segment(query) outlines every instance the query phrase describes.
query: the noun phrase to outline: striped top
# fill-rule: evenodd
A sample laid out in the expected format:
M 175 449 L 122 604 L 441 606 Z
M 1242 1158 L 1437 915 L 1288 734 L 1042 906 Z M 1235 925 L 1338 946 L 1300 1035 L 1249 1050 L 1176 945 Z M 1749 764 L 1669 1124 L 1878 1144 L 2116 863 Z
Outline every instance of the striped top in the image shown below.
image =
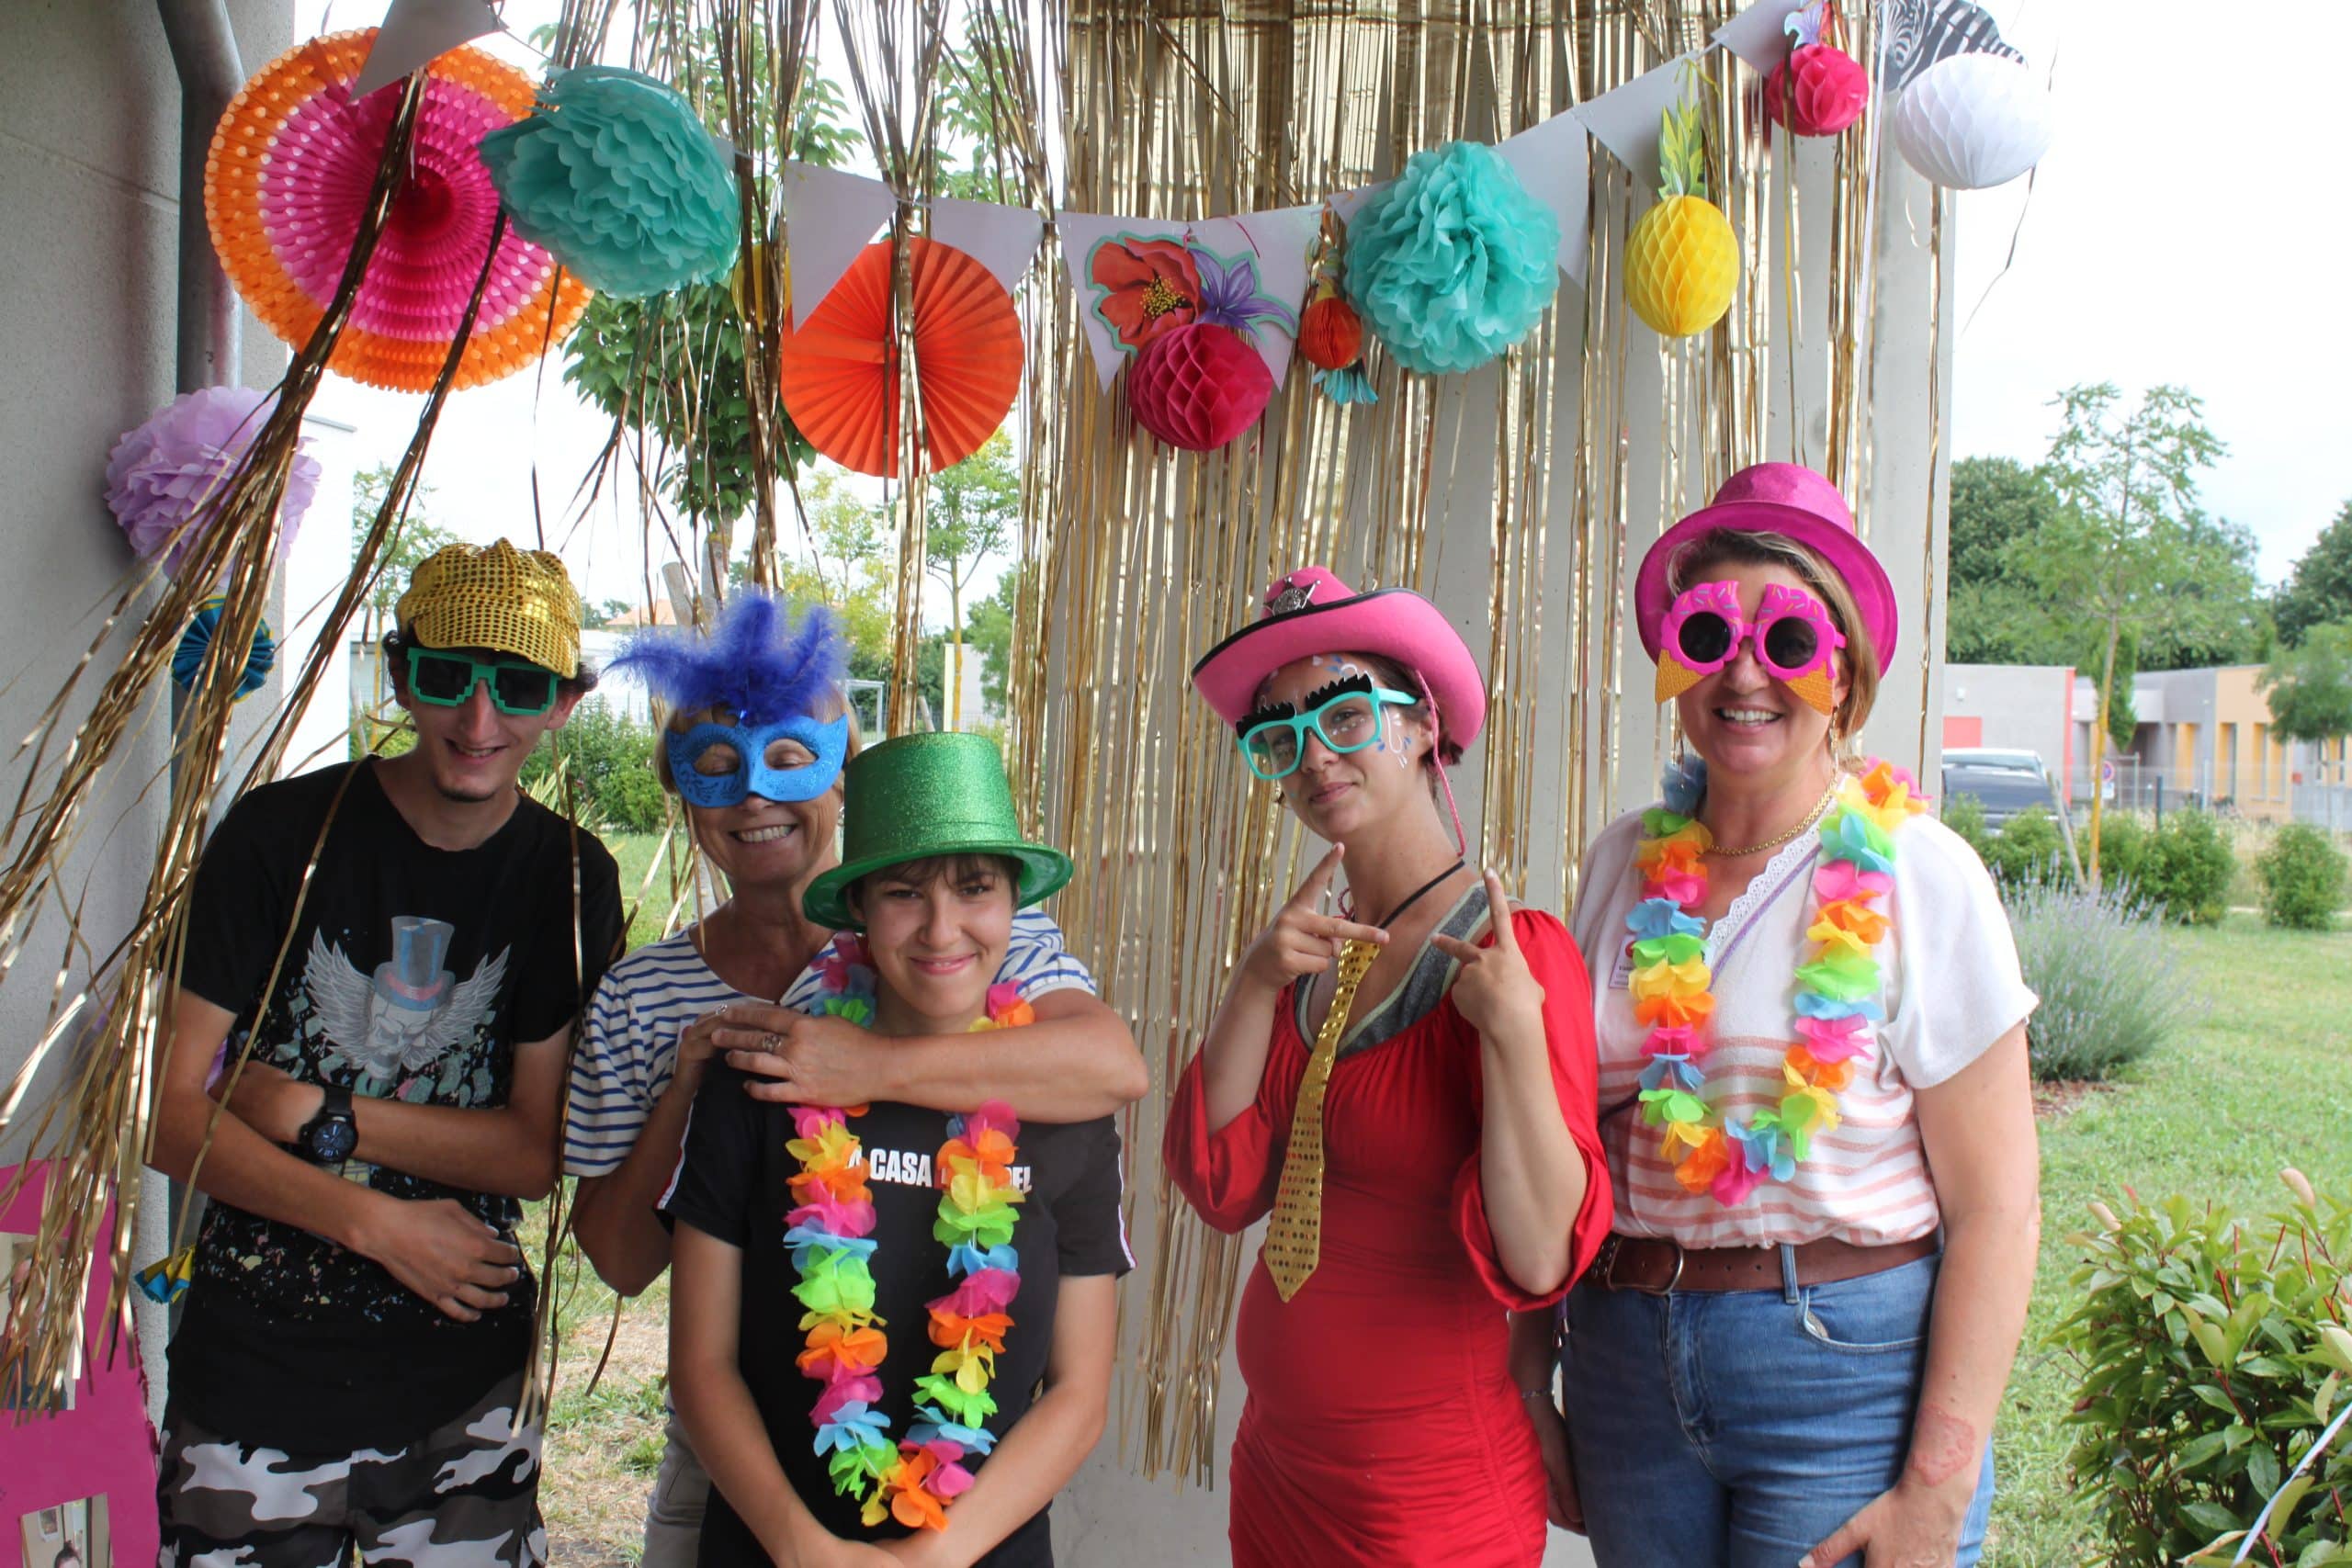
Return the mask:
M 1941 1217 L 1914 1111 L 1914 1092 L 1958 1074 L 2031 1012 L 2038 999 L 2022 980 L 2011 931 L 1988 874 L 1969 846 L 1933 818 L 1916 817 L 1896 832 L 1890 935 L 1879 948 L 1887 1021 L 1879 1027 L 1874 1062 L 1863 1062 L 1838 1100 L 1839 1127 L 1815 1134 L 1812 1154 L 1787 1185 L 1768 1180 L 1736 1208 L 1681 1189 L 1638 1101 L 1645 1031 L 1634 1019 L 1628 985 L 1632 967 L 1626 918 L 1641 894 L 1633 858 L 1641 831 L 1638 811 L 1613 823 L 1593 844 L 1584 867 L 1571 928 L 1592 976 L 1600 1068 L 1600 1131 L 1616 1194 L 1616 1231 L 1669 1237 L 1690 1247 L 1798 1244 L 1827 1236 L 1864 1246 L 1912 1239 L 1937 1230 Z M 1781 1063 L 1792 1043 L 1793 973 L 1805 953 L 1820 837 L 1811 829 L 1778 852 L 1705 935 L 1715 1003 L 1713 1044 L 1702 1061 L 1710 1103 L 1746 1117 L 1777 1103 L 1785 1088 Z
M 671 1082 L 679 1037 L 695 1021 L 731 1002 L 766 1002 L 736 991 L 710 969 L 695 947 L 690 929 L 634 951 L 608 969 L 591 1003 L 571 1074 L 565 1149 L 566 1171 L 580 1178 L 606 1175 L 625 1161 L 650 1113 Z M 1034 908 L 1016 913 L 997 981 L 1018 984 L 1026 1001 L 1066 987 L 1097 993 L 1087 966 L 1065 952 L 1060 930 L 1049 916 Z M 838 933 L 797 976 L 780 1001 L 787 1009 L 813 1012 L 822 984 L 819 967 L 846 933 Z

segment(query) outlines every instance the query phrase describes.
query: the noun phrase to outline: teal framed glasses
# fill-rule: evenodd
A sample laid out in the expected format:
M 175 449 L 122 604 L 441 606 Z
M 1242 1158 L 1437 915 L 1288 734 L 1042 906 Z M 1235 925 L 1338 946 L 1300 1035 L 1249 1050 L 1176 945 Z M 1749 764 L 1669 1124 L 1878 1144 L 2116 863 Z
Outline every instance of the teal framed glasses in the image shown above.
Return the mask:
M 466 703 L 478 684 L 487 684 L 493 705 L 503 714 L 517 716 L 539 716 L 550 712 L 559 691 L 559 678 L 553 671 L 525 660 L 477 660 L 468 653 L 411 646 L 407 651 L 410 694 L 418 701 L 437 706 L 458 706 Z
M 1296 772 L 1303 757 L 1306 737 L 1310 731 L 1334 754 L 1348 754 L 1370 748 L 1382 740 L 1385 726 L 1381 711 L 1387 706 L 1413 706 L 1419 699 L 1392 689 L 1374 687 L 1367 690 L 1344 692 L 1302 714 L 1247 722 L 1236 739 L 1243 758 L 1256 776 L 1273 782 Z

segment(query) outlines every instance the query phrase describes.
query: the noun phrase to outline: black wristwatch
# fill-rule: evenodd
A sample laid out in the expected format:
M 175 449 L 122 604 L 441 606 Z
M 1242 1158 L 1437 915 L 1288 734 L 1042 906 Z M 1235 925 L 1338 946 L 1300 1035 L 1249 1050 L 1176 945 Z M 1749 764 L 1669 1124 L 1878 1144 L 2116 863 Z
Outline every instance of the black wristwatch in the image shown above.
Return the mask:
M 306 1158 L 322 1167 L 340 1168 L 355 1150 L 357 1139 L 352 1096 L 347 1087 L 323 1086 L 323 1100 L 321 1109 L 296 1134 L 296 1149 Z

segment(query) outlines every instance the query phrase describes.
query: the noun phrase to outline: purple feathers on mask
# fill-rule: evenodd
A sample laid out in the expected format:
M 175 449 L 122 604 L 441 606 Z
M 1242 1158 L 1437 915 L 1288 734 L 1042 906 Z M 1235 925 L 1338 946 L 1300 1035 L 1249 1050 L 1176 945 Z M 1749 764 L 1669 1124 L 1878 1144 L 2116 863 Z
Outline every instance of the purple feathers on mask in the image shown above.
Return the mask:
M 789 604 L 752 589 L 740 590 L 707 637 L 688 629 L 649 630 L 639 634 L 607 668 L 633 671 L 676 712 L 691 713 L 715 707 L 729 710 L 743 723 L 770 723 L 795 716 L 809 716 L 836 698 L 846 669 L 846 651 L 833 612 L 823 606 L 805 606 L 788 622 Z

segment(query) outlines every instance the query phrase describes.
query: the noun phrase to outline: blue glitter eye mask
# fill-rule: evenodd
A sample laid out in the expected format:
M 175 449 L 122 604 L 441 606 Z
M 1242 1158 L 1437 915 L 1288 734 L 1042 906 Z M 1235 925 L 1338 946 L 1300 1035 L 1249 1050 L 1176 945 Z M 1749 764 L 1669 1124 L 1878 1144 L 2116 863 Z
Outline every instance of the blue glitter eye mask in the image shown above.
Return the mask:
M 778 803 L 796 803 L 815 798 L 829 790 L 842 773 L 849 731 L 849 717 L 845 713 L 828 723 L 799 716 L 752 727 L 705 723 L 664 737 L 672 774 L 680 796 L 691 805 L 709 808 L 735 806 L 752 795 Z M 791 739 L 810 753 L 814 761 L 791 768 L 772 767 L 765 761 L 768 748 L 778 739 Z M 697 773 L 695 763 L 716 746 L 732 747 L 737 766 L 726 773 Z

